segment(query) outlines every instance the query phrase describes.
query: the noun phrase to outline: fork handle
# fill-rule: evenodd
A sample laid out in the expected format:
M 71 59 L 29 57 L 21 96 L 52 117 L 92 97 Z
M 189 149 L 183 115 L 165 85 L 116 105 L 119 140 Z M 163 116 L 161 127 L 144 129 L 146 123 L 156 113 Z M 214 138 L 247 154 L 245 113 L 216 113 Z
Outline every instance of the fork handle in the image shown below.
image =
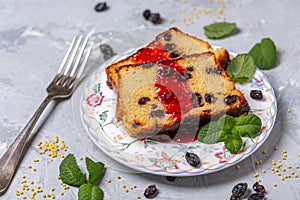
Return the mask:
M 6 190 L 10 183 L 16 170 L 22 155 L 25 148 L 24 148 L 26 144 L 27 139 L 39 118 L 44 110 L 52 99 L 53 99 L 52 96 L 48 95 L 41 104 L 36 111 L 24 128 L 3 155 L 0 160 L 0 193 L 4 192 Z

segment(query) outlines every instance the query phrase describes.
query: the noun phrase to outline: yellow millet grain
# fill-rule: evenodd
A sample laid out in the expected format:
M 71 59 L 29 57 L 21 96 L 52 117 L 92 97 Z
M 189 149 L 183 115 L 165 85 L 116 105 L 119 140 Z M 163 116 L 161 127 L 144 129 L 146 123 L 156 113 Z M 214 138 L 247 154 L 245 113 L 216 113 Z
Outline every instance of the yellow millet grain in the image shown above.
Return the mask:
M 295 177 L 293 178 L 298 178 L 298 175 L 296 174 L 292 175 Z
M 263 150 L 262 152 L 263 154 L 267 154 L 267 150 Z

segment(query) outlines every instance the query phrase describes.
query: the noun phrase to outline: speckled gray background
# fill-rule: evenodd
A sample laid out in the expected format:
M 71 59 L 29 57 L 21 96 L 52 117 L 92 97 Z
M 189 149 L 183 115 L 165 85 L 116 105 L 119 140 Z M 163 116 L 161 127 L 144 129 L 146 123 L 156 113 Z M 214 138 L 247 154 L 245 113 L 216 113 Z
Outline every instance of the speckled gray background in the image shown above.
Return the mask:
M 31 187 L 42 186 L 45 194 L 56 193 L 56 199 L 76 199 L 77 188 L 64 191 L 64 197 L 59 194 L 63 189 L 56 177 L 58 173 L 58 166 L 61 159 L 55 159 L 50 163 L 48 157 L 39 155 L 36 145 L 38 141 L 51 141 L 56 135 L 68 145 L 68 152 L 73 153 L 77 156 L 88 156 L 94 159 L 100 159 L 106 163 L 107 167 L 105 176 L 100 185 L 105 193 L 105 199 L 135 199 L 138 194 L 144 199 L 143 192 L 148 185 L 155 184 L 159 187 L 160 192 L 156 199 L 207 199 L 212 200 L 229 199 L 232 186 L 239 182 L 247 182 L 250 186 L 255 182 L 254 173 L 259 173 L 261 179 L 267 190 L 266 198 L 277 200 L 285 199 L 294 200 L 300 199 L 300 178 L 291 178 L 281 181 L 279 175 L 270 173 L 272 167 L 271 160 L 281 159 L 281 152 L 286 148 L 288 157 L 283 162 L 285 166 L 290 165 L 294 168 L 288 170 L 300 175 L 300 169 L 295 169 L 295 165 L 300 165 L 300 145 L 299 106 L 300 92 L 299 87 L 300 39 L 300 0 L 239 0 L 214 0 L 210 2 L 206 0 L 154 0 L 150 1 L 132 0 L 122 0 L 106 1 L 110 8 L 104 12 L 98 13 L 94 11 L 94 6 L 98 1 L 87 0 L 83 1 L 75 0 L 42 0 L 8 1 L 0 0 L 0 137 L 0 156 L 6 149 L 26 123 L 46 94 L 45 89 L 56 71 L 72 37 L 79 34 L 89 35 L 99 42 L 117 33 L 134 29 L 155 26 L 141 17 L 142 11 L 147 8 L 160 13 L 165 20 L 163 24 L 154 27 L 164 29 L 175 26 L 190 34 L 204 39 L 212 43 L 240 53 L 248 52 L 255 43 L 259 42 L 262 38 L 270 37 L 276 44 L 280 61 L 275 69 L 264 71 L 274 88 L 276 93 L 278 104 L 278 114 L 276 123 L 271 135 L 257 152 L 239 164 L 239 170 L 233 167 L 211 174 L 193 177 L 179 178 L 172 182 L 167 181 L 165 177 L 139 173 L 120 165 L 106 156 L 86 137 L 79 118 L 79 98 L 84 84 L 81 85 L 72 98 L 56 105 L 52 103 L 46 111 L 34 132 L 38 133 L 24 158 L 8 191 L 0 199 L 23 199 L 15 196 L 15 190 L 21 188 L 22 175 L 27 175 L 28 182 L 34 179 L 35 183 Z M 203 26 L 215 21 L 236 22 L 240 32 L 232 36 L 221 40 L 209 40 L 204 35 Z M 96 58 L 98 48 L 93 51 L 94 59 L 90 60 L 86 78 L 103 62 L 102 58 Z M 127 188 L 136 183 L 137 188 L 125 193 L 122 184 L 126 184 Z M 29 164 L 37 168 L 36 172 L 27 168 Z M 195 14 L 195 9 L 202 9 L 197 18 Z M 33 163 L 33 158 L 39 158 L 41 162 Z M 258 160 L 264 161 L 261 165 L 254 164 Z M 42 199 L 41 194 L 37 194 L 36 199 Z M 57 188 L 54 192 L 49 191 L 51 187 Z M 108 178 L 112 179 L 110 185 L 106 182 Z M 266 154 L 260 153 L 265 149 L 269 152 Z M 115 180 L 117 175 L 121 176 L 121 180 Z M 279 147 L 279 151 L 274 151 L 275 146 Z M 26 192 L 28 200 L 31 192 Z M 262 174 L 262 168 L 268 171 Z M 204 15 L 205 11 L 213 11 Z M 277 187 L 273 187 L 273 183 L 277 183 Z M 84 165 L 82 160 L 79 165 Z M 221 2 L 225 7 L 221 8 Z

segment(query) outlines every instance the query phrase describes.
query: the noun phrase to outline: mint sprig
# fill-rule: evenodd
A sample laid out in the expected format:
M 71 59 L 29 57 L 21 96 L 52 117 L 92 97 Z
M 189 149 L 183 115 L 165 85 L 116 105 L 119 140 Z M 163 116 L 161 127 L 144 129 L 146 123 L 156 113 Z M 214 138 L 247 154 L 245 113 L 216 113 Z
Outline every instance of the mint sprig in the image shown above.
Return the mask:
M 235 32 L 236 30 L 236 25 L 235 23 L 221 22 L 217 22 L 206 26 L 204 26 L 204 32 L 207 37 L 211 39 L 220 39 L 229 36 Z
M 104 196 L 104 194 L 102 190 L 98 186 L 94 186 L 90 184 L 84 184 L 80 186 L 78 192 L 78 200 L 102 200 Z
M 253 59 L 256 66 L 261 69 L 266 70 L 273 68 L 276 65 L 277 61 L 277 56 L 276 47 L 273 41 L 269 38 L 265 38 L 261 40 L 261 43 L 259 43 L 255 44 L 253 48 L 250 50 L 249 54 Z
M 89 173 L 88 181 L 92 184 L 97 184 L 98 181 L 103 177 L 104 169 L 104 164 L 101 162 L 96 162 L 96 163 L 92 160 L 90 158 L 86 157 L 85 162 L 86 162 L 86 166 Z
M 230 153 L 234 154 L 238 152 L 243 146 L 242 137 L 246 137 L 253 138 L 259 135 L 262 124 L 260 118 L 254 114 L 247 115 L 243 115 L 238 117 L 234 117 L 227 115 L 220 117 L 217 121 L 213 121 L 208 124 L 204 125 L 200 130 L 198 136 L 198 141 L 204 143 L 208 144 L 212 144 L 220 142 L 224 142 L 226 147 Z
M 73 154 L 68 154 L 62 161 L 59 167 L 59 173 L 62 181 L 66 184 L 74 186 L 79 187 L 78 196 L 78 200 L 102 200 L 104 195 L 100 187 L 95 185 L 100 181 L 104 174 L 104 167 L 105 165 L 101 162 L 95 162 L 86 156 L 86 160 L 85 158 L 86 163 L 86 167 L 88 172 L 88 180 L 79 167 Z
M 246 54 L 239 54 L 229 63 L 226 71 L 230 78 L 235 82 L 245 82 L 249 81 L 253 78 L 255 71 L 255 65 L 253 59 L 250 55 Z
M 61 179 L 63 182 L 69 185 L 75 186 L 79 186 L 85 183 L 86 182 L 86 178 L 82 172 L 77 164 L 76 160 L 73 154 L 68 154 L 61 163 L 59 167 L 59 168 Z

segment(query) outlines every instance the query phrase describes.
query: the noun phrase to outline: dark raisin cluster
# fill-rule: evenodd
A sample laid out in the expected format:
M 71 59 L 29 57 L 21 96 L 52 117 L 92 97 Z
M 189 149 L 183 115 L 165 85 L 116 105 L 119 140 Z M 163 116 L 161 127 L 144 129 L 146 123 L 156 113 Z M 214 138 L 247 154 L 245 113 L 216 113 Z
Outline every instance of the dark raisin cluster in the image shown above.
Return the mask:
M 98 2 L 94 8 L 96 12 L 100 12 L 104 11 L 108 9 L 108 7 L 106 3 L 107 2 L 100 2 L 99 4 Z
M 240 200 L 246 198 L 245 196 L 246 192 L 248 189 L 248 184 L 246 183 L 238 183 L 238 184 L 234 186 L 232 190 L 232 194 L 230 198 L 230 200 Z M 255 193 L 250 194 L 247 199 L 250 200 L 263 200 L 265 197 L 265 187 L 258 182 L 255 182 L 252 187 L 255 192 Z
M 222 69 L 220 68 L 206 68 L 207 75 L 208 74 L 216 74 L 221 75 L 222 71 Z
M 146 9 L 143 13 L 144 18 L 149 21 L 150 21 L 154 24 L 161 24 L 163 20 L 162 19 L 159 13 L 153 13 L 148 9 Z
M 261 100 L 259 99 L 263 99 L 263 96 L 262 91 L 258 90 L 251 90 L 250 93 L 251 98 Z
M 157 185 L 151 185 L 147 187 L 144 192 L 144 196 L 149 199 L 151 199 L 157 196 L 159 192 L 156 186 Z
M 198 168 L 200 167 L 201 163 L 200 159 L 198 155 L 194 153 L 186 152 L 185 156 L 186 160 L 189 164 L 190 165 L 193 167 Z
M 113 51 L 112 47 L 106 44 L 100 44 L 100 49 L 103 55 L 104 60 L 107 60 L 117 54 Z

